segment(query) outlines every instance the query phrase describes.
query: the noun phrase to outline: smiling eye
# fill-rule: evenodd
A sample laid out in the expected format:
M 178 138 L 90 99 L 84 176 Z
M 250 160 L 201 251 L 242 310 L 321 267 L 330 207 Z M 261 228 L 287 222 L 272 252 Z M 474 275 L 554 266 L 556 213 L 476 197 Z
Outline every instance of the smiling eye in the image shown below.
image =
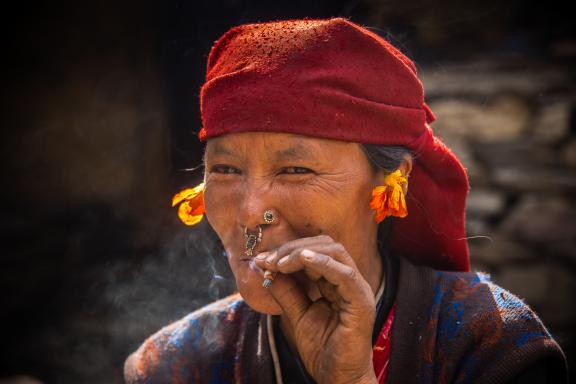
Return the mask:
M 312 173 L 313 171 L 307 168 L 303 167 L 285 167 L 287 168 L 283 168 L 281 173 L 292 174 L 303 174 Z
M 240 170 L 234 167 L 226 165 L 215 165 L 210 168 L 210 172 L 222 174 L 241 174 Z

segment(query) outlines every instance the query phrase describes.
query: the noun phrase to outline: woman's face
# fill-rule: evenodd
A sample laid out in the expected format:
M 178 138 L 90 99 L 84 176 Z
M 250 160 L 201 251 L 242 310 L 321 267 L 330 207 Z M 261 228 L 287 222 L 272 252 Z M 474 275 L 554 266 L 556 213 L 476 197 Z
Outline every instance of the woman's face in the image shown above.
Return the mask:
M 369 257 L 375 253 L 377 228 L 369 204 L 372 189 L 381 182 L 383 174 L 374 170 L 358 144 L 282 133 L 247 132 L 223 135 L 208 141 L 205 154 L 205 203 L 207 219 L 218 235 L 224 245 L 240 294 L 253 309 L 264 313 L 279 314 L 280 309 L 272 297 L 262 285 L 262 274 L 250 256 L 245 255 L 244 227 L 255 233 L 258 224 L 262 229 L 262 242 L 255 248 L 254 256 L 261 252 L 271 250 L 291 240 L 323 234 L 331 236 L 335 241 L 341 243 L 355 260 L 360 272 L 364 274 L 370 267 Z M 278 221 L 269 225 L 264 225 L 263 214 L 267 209 L 272 209 Z

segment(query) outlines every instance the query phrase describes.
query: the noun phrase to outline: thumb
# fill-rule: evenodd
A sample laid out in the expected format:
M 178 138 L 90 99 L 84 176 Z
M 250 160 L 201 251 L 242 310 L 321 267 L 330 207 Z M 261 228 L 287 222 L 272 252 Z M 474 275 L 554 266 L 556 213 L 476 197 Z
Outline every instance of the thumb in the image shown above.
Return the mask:
M 298 281 L 291 276 L 278 273 L 274 279 L 274 283 L 267 288 L 271 295 L 281 308 L 284 315 L 286 315 L 288 319 L 293 326 L 297 324 L 312 303 L 302 288 Z

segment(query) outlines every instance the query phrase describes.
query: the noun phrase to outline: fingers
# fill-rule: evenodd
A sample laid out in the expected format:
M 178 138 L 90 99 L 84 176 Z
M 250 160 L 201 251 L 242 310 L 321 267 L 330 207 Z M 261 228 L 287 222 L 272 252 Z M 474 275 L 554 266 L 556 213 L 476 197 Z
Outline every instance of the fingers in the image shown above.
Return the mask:
M 258 267 L 283 274 L 288 274 L 303 270 L 313 282 L 323 278 L 330 284 L 335 286 L 336 293 L 346 302 L 356 301 L 360 303 L 367 301 L 365 296 L 372 297 L 371 289 L 359 272 L 352 258 L 341 244 L 334 242 L 329 236 L 320 236 L 313 238 L 300 239 L 290 242 L 271 252 L 258 255 L 255 260 Z M 331 294 L 332 300 L 335 295 Z
M 374 309 L 374 300 L 372 291 L 369 285 L 358 270 L 354 261 L 343 246 L 327 236 L 298 239 L 287 243 L 275 250 L 257 255 L 255 259 L 256 266 L 264 270 L 278 272 L 274 282 L 268 289 L 277 302 L 293 324 L 297 323 L 312 303 L 304 288 L 291 274 L 302 270 L 310 280 L 316 282 L 322 296 L 330 303 L 334 310 L 341 311 L 341 321 L 353 323 L 360 317 L 370 316 Z
M 355 264 L 347 254 L 345 250 L 340 244 L 334 243 L 320 243 L 310 245 L 307 247 L 299 247 L 286 254 L 282 254 L 290 250 L 285 248 L 284 252 L 279 254 L 275 253 L 265 256 L 263 261 L 256 259 L 256 265 L 264 269 L 285 274 L 293 273 L 302 270 L 311 281 L 317 281 L 322 278 L 322 275 L 310 269 L 305 268 L 305 265 L 302 260 L 301 253 L 305 248 L 320 253 L 329 255 L 339 262 L 343 262 L 355 268 Z
M 317 281 L 323 276 L 309 269 L 305 269 L 300 257 L 301 250 L 308 249 L 329 255 L 340 262 L 355 268 L 355 264 L 342 245 L 333 241 L 329 236 L 319 236 L 311 238 L 300 239 L 285 244 L 279 248 L 270 252 L 266 252 L 258 255 L 255 260 L 257 266 L 263 269 L 275 272 L 288 273 L 292 273 L 302 270 L 311 281 Z
M 329 283 L 334 286 L 339 296 L 347 303 L 364 303 L 367 297 L 371 299 L 372 295 L 371 290 L 367 282 L 365 281 L 356 268 L 346 265 L 325 254 L 313 251 L 308 249 L 303 249 L 299 254 L 298 258 L 300 263 L 302 263 L 305 269 L 308 269 L 320 275 Z
M 331 256 L 336 260 L 344 264 L 355 268 L 355 262 L 341 244 L 335 242 L 328 236 L 323 235 L 314 237 L 299 239 L 286 243 L 277 249 L 272 251 L 259 254 L 255 259 L 257 266 L 276 272 L 291 273 L 302 269 L 303 265 L 299 263 L 298 254 L 304 249 L 308 249 Z
M 341 309 L 339 303 L 339 297 L 335 286 L 331 284 L 323 278 L 321 278 L 316 282 L 321 295 L 324 298 L 329 302 L 334 310 L 338 310 Z

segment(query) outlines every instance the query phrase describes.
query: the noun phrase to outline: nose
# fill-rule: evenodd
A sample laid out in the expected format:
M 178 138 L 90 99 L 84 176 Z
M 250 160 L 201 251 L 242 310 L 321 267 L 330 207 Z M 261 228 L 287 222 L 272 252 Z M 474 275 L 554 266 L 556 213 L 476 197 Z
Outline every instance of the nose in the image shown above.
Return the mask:
M 249 231 L 256 232 L 259 225 L 263 230 L 268 226 L 278 224 L 280 218 L 277 206 L 277 201 L 271 188 L 262 183 L 250 182 L 244 190 L 237 220 L 241 229 L 248 228 Z

